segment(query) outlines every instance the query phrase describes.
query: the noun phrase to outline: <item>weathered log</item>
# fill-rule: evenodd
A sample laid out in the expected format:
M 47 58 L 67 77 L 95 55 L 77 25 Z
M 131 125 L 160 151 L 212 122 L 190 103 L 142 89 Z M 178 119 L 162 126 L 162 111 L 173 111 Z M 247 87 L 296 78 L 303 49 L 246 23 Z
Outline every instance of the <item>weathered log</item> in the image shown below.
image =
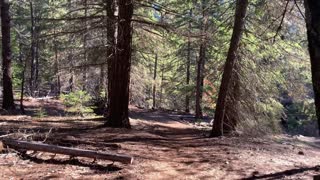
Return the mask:
M 1 134 L 0 139 L 5 138 L 6 138 L 15 134 L 16 133 L 10 133 L 12 134 L 8 134 L 2 135 Z
M 68 155 L 76 157 L 86 157 L 90 158 L 107 160 L 119 162 L 127 164 L 132 164 L 133 160 L 133 157 L 126 155 L 113 153 L 105 152 L 100 152 L 96 151 L 79 149 L 52 145 L 36 142 L 21 141 L 17 140 L 9 139 L 3 139 L 2 141 L 4 145 L 14 149 L 21 149 L 37 151 L 47 152 L 51 153 Z

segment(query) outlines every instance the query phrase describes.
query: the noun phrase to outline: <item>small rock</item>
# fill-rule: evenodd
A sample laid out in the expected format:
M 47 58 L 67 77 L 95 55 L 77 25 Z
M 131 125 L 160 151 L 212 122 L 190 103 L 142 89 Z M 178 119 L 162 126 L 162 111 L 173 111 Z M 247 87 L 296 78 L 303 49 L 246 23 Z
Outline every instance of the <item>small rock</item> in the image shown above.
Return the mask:
M 298 154 L 301 155 L 305 155 L 303 151 L 299 151 Z

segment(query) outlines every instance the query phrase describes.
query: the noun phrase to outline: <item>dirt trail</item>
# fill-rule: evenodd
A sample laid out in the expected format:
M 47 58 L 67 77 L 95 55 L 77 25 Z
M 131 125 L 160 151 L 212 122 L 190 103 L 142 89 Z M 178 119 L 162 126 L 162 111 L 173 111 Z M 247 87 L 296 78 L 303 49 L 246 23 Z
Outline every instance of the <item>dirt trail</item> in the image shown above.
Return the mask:
M 165 113 L 154 112 L 156 113 L 141 113 L 136 116 L 133 121 L 135 125 L 145 127 L 144 130 L 151 134 L 160 136 L 165 139 L 161 140 L 144 142 L 149 156 L 132 171 L 131 176 L 138 169 L 144 169 L 140 176 L 132 176 L 132 178 L 145 179 L 173 179 L 235 179 L 250 178 L 255 179 L 266 178 L 284 178 L 289 179 L 306 178 L 310 178 L 315 174 L 320 174 L 318 165 L 320 165 L 320 140 L 315 138 L 311 138 L 300 136 L 294 138 L 285 136 L 274 137 L 271 139 L 254 139 L 235 137 L 210 139 L 206 137 L 209 133 L 194 128 L 190 123 L 176 119 Z M 150 131 L 149 127 L 156 128 Z M 145 121 L 146 119 L 152 121 Z
M 146 112 L 133 108 L 131 115 L 132 130 L 104 128 L 96 128 L 104 122 L 99 119 L 90 119 L 82 120 L 61 118 L 57 120 L 53 117 L 41 119 L 28 119 L 24 121 L 0 117 L 0 128 L 1 132 L 18 130 L 32 132 L 47 132 L 53 127 L 48 143 L 102 151 L 110 151 L 129 154 L 135 157 L 134 165 L 124 165 L 117 163 L 112 164 L 107 161 L 98 161 L 92 164 L 90 159 L 82 158 L 75 160 L 69 160 L 69 157 L 58 155 L 54 160 L 50 160 L 50 154 L 41 154 L 36 157 L 28 157 L 22 161 L 16 154 L 0 155 L 0 179 L 131 179 L 252 179 L 311 179 L 312 175 L 320 174 L 320 168 L 316 165 L 320 165 L 320 140 L 316 138 L 309 138 L 301 136 L 294 137 L 282 136 L 265 139 L 258 139 L 234 137 L 206 139 L 207 132 L 196 128 L 189 122 L 163 112 Z

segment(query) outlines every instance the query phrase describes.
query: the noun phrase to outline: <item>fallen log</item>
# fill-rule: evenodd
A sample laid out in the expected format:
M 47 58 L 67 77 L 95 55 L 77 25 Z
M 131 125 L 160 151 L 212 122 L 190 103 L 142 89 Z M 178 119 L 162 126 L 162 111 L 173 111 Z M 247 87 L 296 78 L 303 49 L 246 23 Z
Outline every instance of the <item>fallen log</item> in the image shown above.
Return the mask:
M 5 138 L 6 138 L 15 134 L 16 133 L 10 133 L 12 134 L 8 134 L 2 135 L 1 134 L 0 139 Z
M 90 158 L 107 160 L 119 162 L 127 164 L 132 164 L 133 160 L 133 157 L 127 155 L 112 153 L 94 151 L 90 150 L 86 150 L 74 148 L 65 147 L 52 145 L 36 142 L 21 141 L 17 140 L 9 139 L 3 139 L 2 141 L 4 145 L 14 149 L 20 149 L 38 151 L 47 152 L 57 154 L 61 154 L 68 155 L 76 157 L 86 157 Z

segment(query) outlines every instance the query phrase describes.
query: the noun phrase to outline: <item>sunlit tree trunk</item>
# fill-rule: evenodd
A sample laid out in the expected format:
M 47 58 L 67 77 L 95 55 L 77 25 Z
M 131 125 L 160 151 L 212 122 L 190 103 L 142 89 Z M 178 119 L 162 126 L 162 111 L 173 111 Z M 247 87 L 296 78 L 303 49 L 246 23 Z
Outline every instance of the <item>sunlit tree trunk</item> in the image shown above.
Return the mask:
M 245 18 L 247 10 L 248 4 L 248 0 L 237 0 L 236 3 L 235 21 L 234 23 L 233 32 L 227 57 L 225 65 L 220 88 L 219 93 L 216 109 L 213 126 L 211 134 L 212 137 L 222 136 L 224 133 L 224 122 L 225 116 L 227 111 L 226 106 L 228 92 L 230 89 L 232 74 L 234 71 L 234 66 L 236 62 L 236 56 L 239 46 L 244 27 L 245 23 Z
M 12 60 L 12 54 L 10 44 L 10 37 L 11 39 L 10 32 L 10 22 L 9 5 L 9 1 L 7 0 L 2 0 L 0 1 L 1 11 L 1 22 L 2 42 L 2 60 L 3 80 L 3 102 L 2 107 L 7 110 L 11 110 L 15 109 L 13 94 L 12 85 L 12 72 L 11 68 Z
M 306 21 L 307 33 L 309 45 L 309 51 L 311 63 L 312 78 L 314 93 L 316 112 L 317 117 L 318 121 L 319 135 L 320 133 L 320 10 L 320 1 L 318 0 L 304 0 L 306 15 Z

